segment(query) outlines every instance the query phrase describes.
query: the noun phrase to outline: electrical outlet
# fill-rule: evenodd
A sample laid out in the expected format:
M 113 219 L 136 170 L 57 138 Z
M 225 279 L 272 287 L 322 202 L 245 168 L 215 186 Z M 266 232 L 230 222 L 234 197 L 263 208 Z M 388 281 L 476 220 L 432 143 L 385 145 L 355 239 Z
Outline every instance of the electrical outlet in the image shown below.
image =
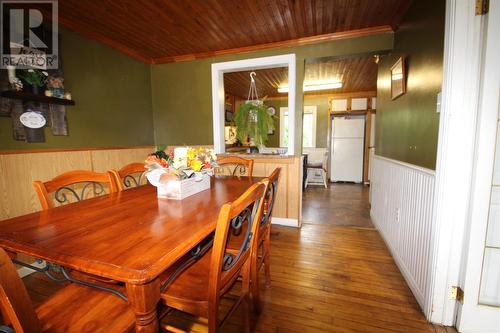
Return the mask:
M 400 208 L 397 208 L 396 210 L 396 214 L 395 219 L 396 217 L 396 222 L 399 223 L 400 221 Z

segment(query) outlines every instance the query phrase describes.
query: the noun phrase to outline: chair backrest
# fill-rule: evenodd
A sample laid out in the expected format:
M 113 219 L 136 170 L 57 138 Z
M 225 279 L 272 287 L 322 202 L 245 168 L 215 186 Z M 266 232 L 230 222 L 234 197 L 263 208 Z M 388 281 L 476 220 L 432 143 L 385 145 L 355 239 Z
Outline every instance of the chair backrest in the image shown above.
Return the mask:
M 6 325 L 13 328 L 16 333 L 36 333 L 41 332 L 41 326 L 26 289 L 18 274 L 16 269 L 11 260 L 4 250 L 0 248 L 0 308 L 4 323 L 0 323 L 0 325 Z
M 118 191 L 122 191 L 129 188 L 137 187 L 144 184 L 146 177 L 144 177 L 145 169 L 145 163 L 132 163 L 126 165 L 118 170 L 110 170 L 114 177 L 116 186 Z
M 83 170 L 76 170 L 64 173 L 47 182 L 35 181 L 33 183 L 43 210 L 55 207 L 55 202 L 61 205 L 105 194 L 107 186 L 109 194 L 117 191 L 113 174 L 110 172 L 101 173 Z M 53 193 L 53 201 L 51 196 Z
M 242 271 L 244 264 L 250 259 L 253 250 L 257 245 L 257 234 L 262 214 L 263 202 L 264 195 L 268 182 L 264 181 L 253 185 L 235 201 L 224 205 L 220 211 L 216 228 L 211 260 L 211 267 L 209 275 L 209 303 L 217 307 L 219 303 L 219 299 L 238 277 Z M 233 232 L 237 234 L 245 229 L 245 235 L 238 250 L 231 250 L 228 246 L 228 239 Z
M 237 176 L 252 176 L 253 168 L 254 161 L 252 159 L 248 159 L 235 156 L 227 156 L 223 157 L 217 157 L 217 164 L 220 166 L 215 170 L 216 174 L 222 175 Z
M 265 192 L 264 200 L 263 213 L 261 221 L 261 227 L 265 227 L 271 223 L 272 213 L 278 189 L 279 178 L 281 170 L 281 168 L 276 168 L 268 178 L 269 184 L 266 189 L 266 194 Z

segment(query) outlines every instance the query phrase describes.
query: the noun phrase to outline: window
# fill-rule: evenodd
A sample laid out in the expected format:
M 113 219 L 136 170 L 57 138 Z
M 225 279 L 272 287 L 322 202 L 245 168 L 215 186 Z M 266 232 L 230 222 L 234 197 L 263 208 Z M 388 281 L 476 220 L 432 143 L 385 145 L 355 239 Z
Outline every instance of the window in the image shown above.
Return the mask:
M 317 106 L 305 106 L 303 116 L 303 123 L 302 146 L 305 148 L 316 148 L 316 130 L 317 110 Z M 280 107 L 280 146 L 285 148 L 288 144 L 288 107 Z

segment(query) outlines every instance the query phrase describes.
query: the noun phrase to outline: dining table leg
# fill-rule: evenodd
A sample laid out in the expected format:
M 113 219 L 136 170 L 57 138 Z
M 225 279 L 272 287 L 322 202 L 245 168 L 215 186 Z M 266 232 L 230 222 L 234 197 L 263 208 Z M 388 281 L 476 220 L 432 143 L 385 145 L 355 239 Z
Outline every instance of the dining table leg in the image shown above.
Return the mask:
M 126 284 L 126 289 L 130 304 L 135 314 L 135 332 L 140 333 L 150 333 L 159 331 L 159 323 L 157 309 L 157 305 L 160 299 L 160 284 L 158 278 L 145 284 Z

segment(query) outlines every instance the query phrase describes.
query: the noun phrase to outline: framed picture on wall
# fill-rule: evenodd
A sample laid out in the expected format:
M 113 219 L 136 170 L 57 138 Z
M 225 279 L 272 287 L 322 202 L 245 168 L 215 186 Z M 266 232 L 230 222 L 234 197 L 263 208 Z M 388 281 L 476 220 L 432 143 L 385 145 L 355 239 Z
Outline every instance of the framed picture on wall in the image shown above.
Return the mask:
M 391 68 L 391 99 L 393 100 L 404 94 L 406 91 L 406 81 L 405 64 L 405 60 L 404 56 L 400 56 L 395 63 Z

